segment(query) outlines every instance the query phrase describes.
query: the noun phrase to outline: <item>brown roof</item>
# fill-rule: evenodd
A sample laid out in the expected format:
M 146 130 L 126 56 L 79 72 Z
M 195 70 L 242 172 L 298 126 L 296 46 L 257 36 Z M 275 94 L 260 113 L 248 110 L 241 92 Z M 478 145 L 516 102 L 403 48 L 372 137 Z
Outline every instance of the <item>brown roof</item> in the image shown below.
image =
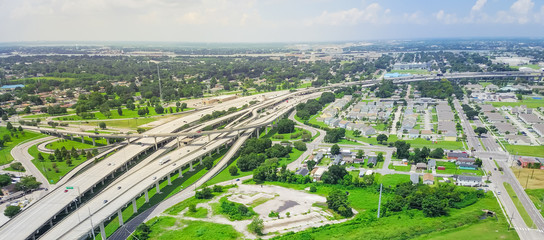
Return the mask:
M 423 181 L 428 181 L 426 180 L 433 181 L 434 181 L 434 177 L 433 174 L 429 173 L 425 173 L 423 176 Z

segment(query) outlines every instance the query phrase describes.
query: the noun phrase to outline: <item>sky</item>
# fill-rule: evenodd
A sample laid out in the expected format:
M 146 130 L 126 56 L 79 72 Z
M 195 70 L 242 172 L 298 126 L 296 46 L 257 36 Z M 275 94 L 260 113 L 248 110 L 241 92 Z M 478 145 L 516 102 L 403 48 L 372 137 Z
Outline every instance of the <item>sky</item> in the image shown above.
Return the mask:
M 544 37 L 544 0 L 321 0 L 0 0 L 0 42 L 65 41 L 154 41 L 179 42 L 299 42 L 358 41 L 388 39 L 467 38 L 524 37 L 539 38 Z

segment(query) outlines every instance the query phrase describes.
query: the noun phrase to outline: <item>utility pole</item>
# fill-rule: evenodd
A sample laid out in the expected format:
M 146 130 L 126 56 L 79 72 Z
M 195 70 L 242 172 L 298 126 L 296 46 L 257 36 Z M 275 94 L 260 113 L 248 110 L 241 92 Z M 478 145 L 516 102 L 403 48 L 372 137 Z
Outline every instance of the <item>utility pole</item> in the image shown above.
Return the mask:
M 383 184 L 380 184 L 380 191 L 379 202 L 378 209 L 377 218 L 380 218 L 380 212 L 381 204 L 382 190 Z

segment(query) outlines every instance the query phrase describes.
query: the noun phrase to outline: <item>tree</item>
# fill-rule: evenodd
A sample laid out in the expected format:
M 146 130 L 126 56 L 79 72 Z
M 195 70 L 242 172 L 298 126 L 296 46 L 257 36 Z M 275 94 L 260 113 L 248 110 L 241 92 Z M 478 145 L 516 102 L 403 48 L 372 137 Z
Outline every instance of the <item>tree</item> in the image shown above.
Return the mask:
M 19 126 L 18 129 L 19 132 L 23 132 L 23 130 L 22 126 Z
M 295 130 L 294 129 L 295 122 L 289 119 L 281 119 L 278 123 L 276 128 L 279 134 L 291 133 Z
M 323 105 L 330 103 L 335 101 L 335 97 L 334 93 L 330 92 L 324 92 L 323 94 L 322 92 L 320 99 L 319 98 L 319 103 L 321 103 Z
M 474 129 L 474 132 L 478 134 L 478 137 L 481 137 L 481 135 L 486 133 L 489 131 L 486 128 L 482 127 L 476 127 L 478 128 Z
M 10 218 L 11 218 L 18 214 L 19 213 L 21 208 L 18 206 L 7 206 L 4 211 L 4 215 Z
M 348 197 L 346 193 L 345 192 L 338 189 L 335 189 L 331 191 L 327 197 L 327 202 L 328 208 L 329 208 L 337 212 L 341 215 L 345 217 L 349 217 L 353 216 L 353 213 L 351 207 L 349 206 Z
M 340 147 L 336 144 L 334 144 L 331 148 L 330 152 L 331 152 L 332 155 L 336 155 L 340 153 Z
M 521 101 L 522 99 L 523 101 L 523 95 L 519 93 L 517 95 L 516 93 L 516 98 Z
M 141 223 L 136 229 L 133 235 L 134 237 L 134 239 L 138 239 L 142 240 L 149 239 L 149 235 L 151 232 L 151 230 L 149 226 L 144 223 Z
M 123 115 L 123 111 L 122 111 L 121 107 L 118 107 L 117 111 L 119 116 L 122 116 Z
M 106 123 L 104 122 L 100 122 L 99 125 L 100 128 L 102 129 L 106 129 Z
M 474 110 L 470 109 L 472 110 L 465 111 L 465 114 L 469 120 L 475 119 L 473 118 L 477 116 L 478 116 L 478 112 Z
M 353 136 L 356 137 L 360 137 L 361 135 L 361 131 L 359 130 L 354 130 L 353 132 Z
M 213 192 L 223 192 L 223 187 L 219 185 L 214 185 L 213 188 Z
M 387 141 L 388 140 L 388 136 L 384 134 L 379 134 L 376 139 L 377 139 L 378 143 L 383 144 L 383 142 Z
M 359 149 L 356 155 L 356 158 L 361 159 L 363 158 L 365 153 L 364 150 L 360 149 L 360 151 Z
M 185 111 L 183 110 L 187 108 L 187 103 L 182 103 L 180 107 L 182 112 L 183 111 Z
M 42 154 L 40 153 L 38 153 L 38 157 L 37 157 L 40 162 L 43 162 L 44 160 L 44 158 Z
M 204 167 L 208 170 L 210 170 L 213 166 L 213 159 L 210 157 L 208 156 L 204 158 L 202 162 Z
M 248 229 L 252 232 L 258 235 L 262 235 L 263 234 L 262 231 L 264 229 L 264 225 L 263 220 L 257 216 L 253 218 L 252 222 L 248 225 Z
M 341 183 L 346 175 L 348 175 L 348 173 L 346 169 L 342 166 L 338 165 L 333 165 L 329 167 L 328 171 L 325 172 L 322 177 L 323 182 L 329 184 L 334 184 Z
M 315 167 L 317 163 L 313 160 L 309 160 L 306 162 L 308 170 L 311 171 L 312 171 L 314 167 Z
M 48 158 L 52 163 L 55 159 L 55 156 L 51 154 L 48 156 Z
M 429 155 L 429 157 L 434 158 L 443 158 L 444 156 L 444 149 L 440 148 L 435 148 Z
M 395 142 L 396 152 L 397 158 L 402 159 L 408 159 L 410 155 L 409 151 L 410 147 L 410 144 L 405 142 L 406 141 L 397 141 Z
M 384 161 L 384 157 L 382 152 L 379 152 L 377 156 L 377 162 L 381 162 Z
M 12 131 L 14 128 L 12 124 L 10 123 L 12 122 L 7 122 L 6 127 L 8 131 Z
M 482 165 L 482 160 L 480 158 L 476 158 L 475 161 L 474 165 L 478 166 L 479 167 L 483 166 Z
M 36 189 L 41 185 L 41 182 L 38 182 L 35 177 L 31 176 L 25 176 L 27 177 L 23 177 L 20 182 L 16 183 L 16 187 L 15 185 L 16 190 L 21 191 L 26 191 Z
M 146 131 L 144 128 L 137 128 L 137 132 L 140 134 Z
M 196 192 L 195 194 L 195 198 L 200 199 L 211 199 L 213 196 L 212 191 L 209 187 L 205 187 L 205 188 L 201 190 Z
M 11 182 L 11 178 L 10 176 L 6 174 L 2 174 L 1 176 L 0 174 L 0 187 L 4 187 L 10 184 Z
M 335 128 L 337 129 L 332 129 L 328 130 L 325 137 L 324 136 L 324 141 L 328 143 L 335 143 L 339 141 L 340 139 L 345 137 L 345 129 L 341 128 Z
M 8 119 L 8 115 L 6 114 L 2 114 L 2 119 L 3 121 L 7 121 Z
M 158 103 L 155 107 L 155 112 L 158 114 L 163 114 L 164 112 L 164 108 L 159 104 Z
M 295 143 L 294 141 L 294 146 L 297 150 L 302 151 L 306 151 L 307 149 L 306 143 L 305 143 L 301 141 L 296 141 Z
M 229 172 L 231 176 L 235 176 L 238 175 L 238 169 L 237 167 L 233 165 L 233 167 L 232 165 L 229 169 Z
M 430 195 L 422 199 L 421 206 L 422 210 L 426 217 L 436 217 L 440 216 L 445 215 L 447 214 L 448 206 L 448 200 L 446 199 L 442 199 L 442 200 L 437 198 L 433 195 Z

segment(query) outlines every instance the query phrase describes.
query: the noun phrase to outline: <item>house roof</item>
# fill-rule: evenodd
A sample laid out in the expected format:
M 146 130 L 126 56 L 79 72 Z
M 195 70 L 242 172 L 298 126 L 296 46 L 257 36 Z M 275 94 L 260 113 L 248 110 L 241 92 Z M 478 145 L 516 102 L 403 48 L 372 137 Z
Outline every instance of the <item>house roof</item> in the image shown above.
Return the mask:
M 423 181 L 434 181 L 434 178 L 433 174 L 429 173 L 425 173 L 423 176 Z
M 428 167 L 435 167 L 436 165 L 436 160 L 434 159 L 430 159 L 427 164 Z
M 459 181 L 475 181 L 480 182 L 482 181 L 482 177 L 480 176 L 471 176 L 461 175 L 457 175 L 456 178 Z
M 410 180 L 411 180 L 413 184 L 418 184 L 419 182 L 419 175 L 414 173 L 413 172 L 410 176 Z
M 448 152 L 447 155 L 449 157 L 460 158 L 464 158 L 468 157 L 468 153 L 460 152 Z

